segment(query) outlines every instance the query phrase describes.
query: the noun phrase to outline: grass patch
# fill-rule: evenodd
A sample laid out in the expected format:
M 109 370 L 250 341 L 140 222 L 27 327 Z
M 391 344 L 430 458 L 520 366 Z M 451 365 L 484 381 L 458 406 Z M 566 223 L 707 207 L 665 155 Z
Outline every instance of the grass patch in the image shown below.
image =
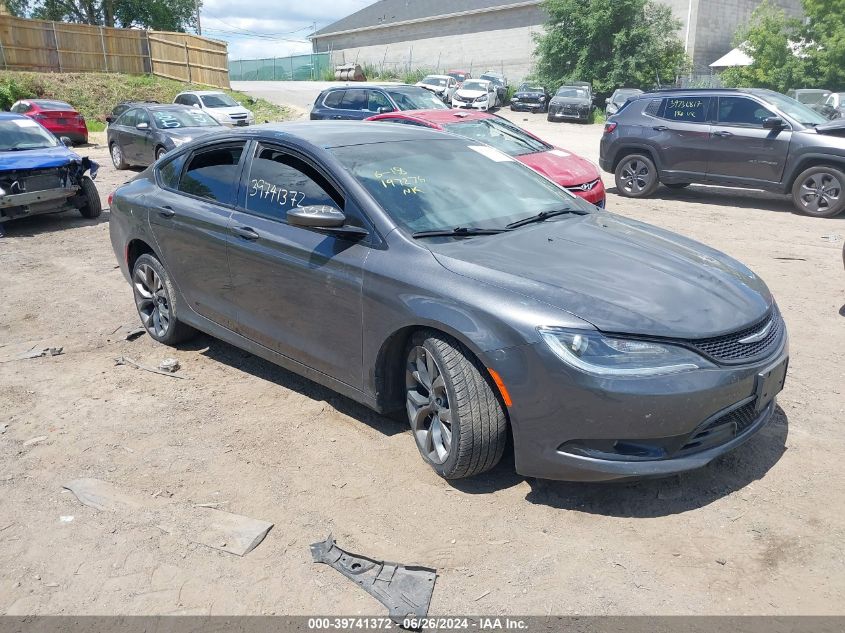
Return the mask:
M 149 75 L 126 75 L 110 73 L 45 73 L 0 71 L 0 108 L 6 110 L 17 100 L 27 98 L 47 98 L 60 100 L 71 104 L 85 117 L 90 131 L 105 130 L 105 116 L 121 101 L 155 100 L 164 103 L 172 103 L 177 94 L 185 90 L 209 88 L 204 86 L 190 84 Z M 224 90 L 227 94 L 254 112 L 257 122 L 287 120 L 294 117 L 293 110 L 273 104 L 263 99 L 256 99 L 238 91 Z

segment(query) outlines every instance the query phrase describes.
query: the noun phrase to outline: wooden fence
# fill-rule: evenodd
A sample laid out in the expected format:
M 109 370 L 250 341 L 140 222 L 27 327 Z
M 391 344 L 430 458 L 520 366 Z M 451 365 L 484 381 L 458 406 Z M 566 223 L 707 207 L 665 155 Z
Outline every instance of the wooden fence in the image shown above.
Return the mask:
M 0 14 L 0 68 L 8 70 L 50 72 L 111 72 L 133 74 L 151 74 L 187 82 L 225 88 L 229 88 L 227 43 L 185 33 L 123 29 L 18 18 Z

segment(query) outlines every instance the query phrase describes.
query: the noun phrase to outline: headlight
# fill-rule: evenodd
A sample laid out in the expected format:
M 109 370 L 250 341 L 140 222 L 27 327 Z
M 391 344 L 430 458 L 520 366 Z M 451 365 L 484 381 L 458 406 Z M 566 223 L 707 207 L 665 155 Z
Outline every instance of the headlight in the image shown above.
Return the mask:
M 174 146 L 178 147 L 193 140 L 194 139 L 182 137 L 171 137 L 171 141 L 173 142 Z
M 546 97 L 541 95 L 541 96 L 538 97 L 539 101 L 545 101 L 546 99 Z
M 682 347 L 667 344 L 619 338 L 607 337 L 597 331 L 539 327 L 538 330 L 543 340 L 555 354 L 566 364 L 590 374 L 612 377 L 640 377 L 666 375 L 714 366 L 697 354 Z
M 489 98 L 485 95 L 483 95 L 476 98 L 475 97 L 475 101 L 479 102 L 481 101 L 485 101 Z

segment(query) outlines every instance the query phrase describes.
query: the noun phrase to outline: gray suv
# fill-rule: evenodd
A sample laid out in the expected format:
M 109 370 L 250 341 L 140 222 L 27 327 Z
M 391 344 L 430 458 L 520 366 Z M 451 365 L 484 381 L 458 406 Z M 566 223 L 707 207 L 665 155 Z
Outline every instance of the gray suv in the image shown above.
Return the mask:
M 653 193 L 661 183 L 670 188 L 683 188 L 693 182 L 764 190 L 792 195 L 795 206 L 801 212 L 818 217 L 833 217 L 845 210 L 845 120 L 829 121 L 806 105 L 779 93 L 760 89 L 701 89 L 695 90 L 670 90 L 647 93 L 629 102 L 606 122 L 600 148 L 600 166 L 606 171 L 614 173 L 617 192 L 626 197 L 644 197 Z

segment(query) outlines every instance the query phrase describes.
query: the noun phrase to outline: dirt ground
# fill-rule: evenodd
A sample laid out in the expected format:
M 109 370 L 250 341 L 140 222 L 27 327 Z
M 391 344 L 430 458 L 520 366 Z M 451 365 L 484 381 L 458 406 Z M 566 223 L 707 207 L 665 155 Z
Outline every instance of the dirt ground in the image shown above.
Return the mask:
M 771 286 L 789 326 L 792 358 L 777 418 L 745 446 L 704 469 L 680 477 L 617 485 L 590 485 L 528 480 L 515 475 L 509 459 L 488 475 L 448 484 L 421 461 L 407 428 L 308 381 L 221 342 L 203 336 L 174 351 L 143 337 L 127 343 L 122 334 L 139 323 L 130 289 L 119 273 L 108 237 L 108 211 L 97 222 L 70 215 L 36 217 L 10 224 L 0 249 L 0 614 L 384 614 L 386 609 L 331 568 L 312 564 L 308 545 L 334 533 L 341 548 L 379 558 L 438 568 L 431 614 L 845 614 L 845 479 L 843 471 L 845 404 L 845 280 L 841 256 L 845 219 L 819 220 L 795 215 L 784 197 L 694 186 L 683 192 L 661 189 L 652 199 L 634 202 L 609 193 L 609 209 L 702 240 L 744 261 Z M 124 512 L 100 512 L 80 504 L 61 484 L 80 477 L 96 477 L 165 508 L 205 503 L 276 524 L 262 544 L 242 558 L 197 545 Z M 543 115 L 503 113 L 551 141 L 596 159 L 600 127 L 546 123 Z M 184 381 L 114 364 L 120 355 L 154 366 L 168 356 L 180 360 Z M 113 171 L 102 146 L 82 150 L 103 164 L 97 182 L 103 197 L 134 173 Z M 15 361 L 28 348 L 64 346 L 62 356 Z

